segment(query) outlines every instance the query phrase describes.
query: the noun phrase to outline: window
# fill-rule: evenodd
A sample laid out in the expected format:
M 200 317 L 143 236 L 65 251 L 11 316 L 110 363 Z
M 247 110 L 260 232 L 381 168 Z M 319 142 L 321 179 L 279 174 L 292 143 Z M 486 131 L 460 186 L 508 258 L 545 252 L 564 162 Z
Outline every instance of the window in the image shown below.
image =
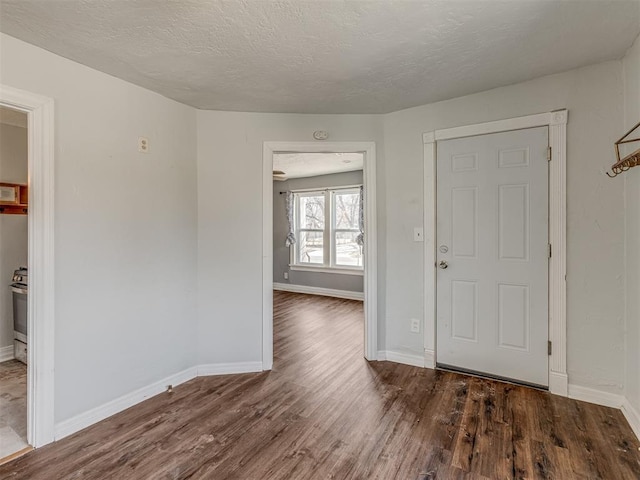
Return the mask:
M 309 267 L 309 269 L 325 269 L 362 270 L 363 266 L 363 256 L 362 247 L 355 241 L 359 233 L 359 205 L 360 197 L 358 188 L 333 188 L 320 191 L 294 193 L 295 205 L 295 231 L 297 242 L 292 249 L 291 267 Z

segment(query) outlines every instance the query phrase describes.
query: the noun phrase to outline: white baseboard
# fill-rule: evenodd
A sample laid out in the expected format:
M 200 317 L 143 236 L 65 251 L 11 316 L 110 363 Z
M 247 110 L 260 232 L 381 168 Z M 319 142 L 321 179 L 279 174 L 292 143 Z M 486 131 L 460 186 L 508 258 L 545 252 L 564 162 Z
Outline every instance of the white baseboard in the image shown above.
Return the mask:
M 55 441 L 59 440 L 137 404 L 166 390 L 167 385 L 177 386 L 196 377 L 197 371 L 197 367 L 192 367 L 183 371 L 129 393 L 95 408 L 59 423 L 55 427 Z
M 582 386 L 569 384 L 568 389 L 568 397 L 573 399 L 587 402 L 608 407 L 621 408 L 625 401 L 626 400 L 623 395 L 606 392 Z
M 568 385 L 568 375 L 565 373 L 560 373 L 552 371 L 549 374 L 549 391 L 554 394 L 567 397 L 569 396 Z
M 197 376 L 224 375 L 230 374 L 251 373 L 259 372 L 263 371 L 263 367 L 262 362 L 243 362 L 241 363 L 233 363 L 211 364 L 199 365 L 197 368 Z
M 425 368 L 425 359 L 423 356 L 399 352 L 393 351 L 378 351 L 378 361 L 388 361 L 414 366 Z
M 168 385 L 176 386 L 200 376 L 234 374 L 258 372 L 262 371 L 262 362 L 242 362 L 240 363 L 208 364 L 195 366 L 139 389 L 57 424 L 55 428 L 55 440 L 59 440 L 74 433 L 120 412 L 145 400 L 165 391 Z
M 426 368 L 435 369 L 436 367 L 436 363 L 435 352 L 436 351 L 432 350 L 425 349 L 425 366 Z
M 625 397 L 621 409 L 621 410 L 630 426 L 633 431 L 638 439 L 640 439 L 640 415 L 637 411 Z
M 290 292 L 324 296 L 347 299 L 363 301 L 364 299 L 364 292 L 356 292 L 350 291 L 307 286 L 291 284 L 275 283 L 274 282 L 273 287 L 274 290 Z
M 11 360 L 14 358 L 14 348 L 13 344 L 8 346 L 2 347 L 0 349 L 0 362 Z

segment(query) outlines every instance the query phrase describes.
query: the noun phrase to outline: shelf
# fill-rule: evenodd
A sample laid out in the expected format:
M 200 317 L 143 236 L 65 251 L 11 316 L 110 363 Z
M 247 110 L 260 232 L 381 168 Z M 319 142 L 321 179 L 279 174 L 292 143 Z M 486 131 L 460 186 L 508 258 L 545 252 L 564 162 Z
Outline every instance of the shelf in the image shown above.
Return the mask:
M 6 183 L 0 182 L 0 209 L 0 214 L 5 214 L 24 215 L 28 214 L 28 186 L 24 184 Z

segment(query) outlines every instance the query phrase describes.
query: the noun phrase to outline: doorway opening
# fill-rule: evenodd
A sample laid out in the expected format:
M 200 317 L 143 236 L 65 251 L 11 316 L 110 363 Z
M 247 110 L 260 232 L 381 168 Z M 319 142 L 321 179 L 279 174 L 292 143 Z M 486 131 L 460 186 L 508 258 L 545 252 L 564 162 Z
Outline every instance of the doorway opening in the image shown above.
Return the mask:
M 266 142 L 264 150 L 263 197 L 263 370 L 270 370 L 273 365 L 273 324 L 274 290 L 364 301 L 364 357 L 369 360 L 377 360 L 376 279 L 375 188 L 375 147 L 373 143 L 282 143 Z
M 27 322 L 28 285 L 28 114 L 0 105 L 0 382 L 0 459 L 11 456 L 29 447 L 27 436 L 27 353 L 29 345 Z
M 0 84 L 0 107 L 26 118 L 26 133 L 27 137 L 26 158 L 28 175 L 26 181 L 23 177 L 6 182 L 0 178 L 0 182 L 9 184 L 14 193 L 8 188 L 3 194 L 4 212 L 0 214 L 3 218 L 16 217 L 21 213 L 11 215 L 7 211 L 26 210 L 27 247 L 26 260 L 18 254 L 6 260 L 26 264 L 8 279 L 3 279 L 2 288 L 9 289 L 12 283 L 11 314 L 13 318 L 13 297 L 15 293 L 17 323 L 22 324 L 26 312 L 26 328 L 15 328 L 19 335 L 13 335 L 13 324 L 10 331 L 12 339 L 21 342 L 12 346 L 12 356 L 17 356 L 26 361 L 26 444 L 35 448 L 51 443 L 54 439 L 54 246 L 54 144 L 53 139 L 54 111 L 52 99 Z M 2 170 L 0 177 L 8 171 Z M 24 345 L 28 346 L 25 356 Z M 25 449 L 14 454 L 21 454 Z M 10 202 L 15 197 L 17 201 Z

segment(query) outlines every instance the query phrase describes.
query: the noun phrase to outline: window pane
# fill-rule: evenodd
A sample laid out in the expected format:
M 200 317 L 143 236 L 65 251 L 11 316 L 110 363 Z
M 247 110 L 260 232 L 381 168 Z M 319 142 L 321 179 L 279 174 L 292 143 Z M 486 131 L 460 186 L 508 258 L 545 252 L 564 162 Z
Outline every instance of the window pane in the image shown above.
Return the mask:
M 323 248 L 323 232 L 300 232 L 300 235 L 298 251 L 298 263 L 314 264 L 318 264 L 322 265 L 324 263 Z
M 359 213 L 359 193 L 335 193 L 335 209 L 336 229 L 358 229 L 359 227 L 358 217 Z
M 324 198 L 323 194 L 318 196 L 301 196 L 299 200 L 299 210 L 300 228 L 305 229 L 324 229 Z
M 357 232 L 336 232 L 335 236 L 336 244 L 336 265 L 346 266 L 361 267 L 363 266 L 362 248 L 356 243 Z

